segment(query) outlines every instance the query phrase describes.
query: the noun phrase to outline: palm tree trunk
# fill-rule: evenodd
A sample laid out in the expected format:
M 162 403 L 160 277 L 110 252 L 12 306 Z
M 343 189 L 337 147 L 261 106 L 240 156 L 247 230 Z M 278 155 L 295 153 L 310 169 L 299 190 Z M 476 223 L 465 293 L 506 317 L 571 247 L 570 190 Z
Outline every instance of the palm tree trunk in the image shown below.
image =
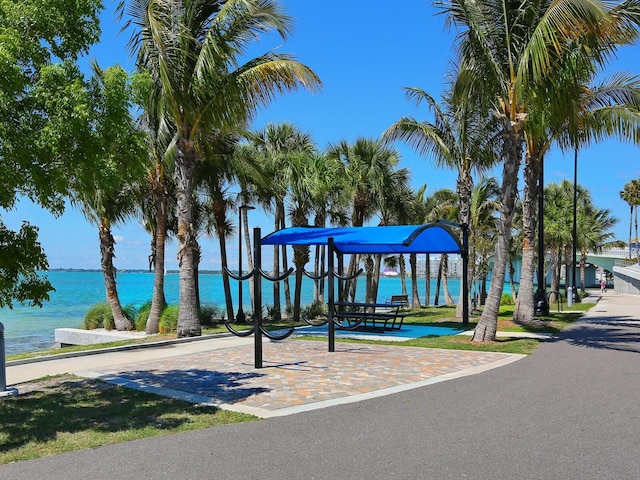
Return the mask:
M 630 261 L 632 257 L 631 250 L 632 238 L 633 218 L 634 206 L 630 202 L 630 212 L 629 233 L 629 238 L 628 251 L 629 259 Z
M 521 136 L 512 125 L 506 125 L 504 135 L 504 159 L 503 180 L 501 190 L 500 215 L 498 236 L 495 249 L 495 259 L 488 297 L 480 319 L 474 331 L 472 342 L 494 341 L 497 330 L 497 321 L 505 277 L 508 250 L 511 236 L 512 221 L 517 193 L 518 173 L 522 155 L 522 147 Z
M 380 273 L 382 261 L 382 255 L 377 253 L 374 257 L 374 265 L 373 278 L 372 289 L 371 302 L 376 303 L 377 301 L 379 285 L 380 277 Z M 405 289 L 406 292 L 406 286 Z
M 290 287 L 289 278 L 287 277 L 283 280 L 284 288 L 284 292 L 286 307 L 288 311 L 292 308 L 292 304 Z M 288 262 L 287 246 L 282 244 L 281 260 L 282 258 L 282 271 L 285 272 L 289 269 Z M 281 222 L 280 229 L 286 228 L 286 219 L 284 213 L 280 217 Z M 282 207 L 284 210 L 284 205 Z
M 281 317 L 284 312 L 282 311 L 281 304 L 280 282 L 273 282 L 273 303 L 274 311 Z M 273 276 L 280 276 L 280 245 L 274 245 L 273 256 Z M 280 221 L 279 217 L 280 211 L 276 206 L 275 213 L 275 230 L 277 231 L 280 225 Z
M 164 182 L 158 182 L 158 188 L 154 188 L 155 206 L 156 211 L 155 218 L 156 226 L 154 240 L 154 283 L 151 306 L 146 324 L 146 333 L 151 335 L 159 332 L 159 321 L 166 304 L 164 292 L 165 249 L 166 239 L 167 209 L 167 200 L 164 191 Z
M 437 306 L 439 305 L 439 296 L 441 284 L 443 265 L 443 257 L 441 256 L 438 270 L 437 279 L 436 289 L 434 301 L 434 305 Z
M 460 210 L 459 217 L 462 224 L 469 226 L 471 218 L 471 200 L 474 187 L 473 178 L 471 174 L 470 167 L 473 161 L 467 158 L 459 170 L 456 186 L 459 200 Z M 462 318 L 463 314 L 463 299 L 467 296 L 467 305 L 470 305 L 470 290 L 464 292 L 462 288 L 462 279 L 460 279 L 460 293 L 457 304 L 456 313 L 456 318 Z M 467 276 L 469 279 L 469 272 L 464 272 Z
M 513 296 L 516 301 L 514 311 L 514 321 L 521 324 L 531 324 L 534 320 L 534 293 L 533 282 L 535 267 L 535 244 L 536 222 L 537 216 L 535 215 L 538 196 L 538 190 L 537 186 L 540 170 L 541 161 L 537 157 L 533 157 L 526 152 L 524 173 L 525 183 L 522 206 L 523 235 L 522 256 L 520 286 L 517 297 Z
M 411 288 L 412 292 L 411 297 L 411 304 L 412 308 L 416 309 L 421 307 L 419 296 L 418 288 L 417 275 L 417 254 L 410 254 L 409 259 L 411 275 Z
M 399 262 L 399 271 L 401 279 L 401 285 L 402 295 L 408 295 L 407 290 L 406 271 L 406 267 L 405 258 L 403 254 L 400 254 L 398 258 L 399 259 L 398 264 Z
M 293 313 L 293 320 L 294 324 L 298 323 L 300 319 L 301 303 L 301 294 L 304 269 L 305 264 L 308 263 L 310 247 L 308 246 L 293 246 L 294 254 L 294 264 L 296 267 L 294 294 Z
M 429 307 L 430 303 L 430 290 L 431 292 L 430 285 L 431 277 L 430 258 L 430 254 L 426 253 L 425 274 L 425 306 Z
M 178 230 L 177 234 L 178 242 L 179 284 L 179 309 L 177 325 L 177 337 L 189 337 L 201 335 L 201 327 L 198 314 L 196 276 L 194 269 L 194 255 L 197 248 L 197 240 L 194 228 L 194 217 L 193 213 L 194 201 L 194 190 L 197 167 L 197 155 L 192 143 L 182 136 L 178 141 L 176 158 L 175 179 L 177 194 Z
M 234 319 L 234 308 L 229 275 L 227 274 L 225 269 L 228 268 L 228 260 L 227 256 L 225 232 L 221 227 L 216 227 L 220 251 L 222 270 L 223 287 L 226 307 L 227 319 L 231 323 Z M 216 225 L 225 225 L 223 223 Z M 242 301 L 238 298 L 238 302 Z
M 116 329 L 117 331 L 133 330 L 133 323 L 127 318 L 122 308 L 118 295 L 113 264 L 115 242 L 111 233 L 109 226 L 102 221 L 99 227 L 99 233 L 101 257 L 101 265 L 105 283 L 106 297 L 111 309 Z
M 243 215 L 242 213 L 243 220 L 245 247 L 247 262 L 247 271 L 250 272 L 254 269 L 253 260 L 253 256 L 251 244 L 251 233 L 249 229 L 248 214 L 247 210 L 243 208 Z M 250 295 L 251 305 L 253 305 L 254 293 L 254 282 L 249 279 L 249 289 Z M 242 300 L 243 299 L 239 299 L 239 305 Z
M 363 261 L 365 268 L 366 274 L 365 297 L 365 303 L 372 303 L 373 277 L 374 263 L 371 255 L 363 256 Z M 352 302 L 356 300 L 352 297 Z
M 442 254 L 442 269 L 443 291 L 446 305 L 451 306 L 455 304 L 450 294 L 448 283 L 448 254 Z

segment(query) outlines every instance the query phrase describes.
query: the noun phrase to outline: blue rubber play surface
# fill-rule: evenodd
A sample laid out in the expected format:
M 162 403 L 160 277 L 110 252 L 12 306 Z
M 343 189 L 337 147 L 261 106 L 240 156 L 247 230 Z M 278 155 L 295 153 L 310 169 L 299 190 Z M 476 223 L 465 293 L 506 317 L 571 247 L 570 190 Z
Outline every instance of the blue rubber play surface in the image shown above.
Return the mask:
M 382 332 L 353 331 L 336 328 L 335 331 L 336 337 L 349 338 L 371 338 L 403 341 L 404 340 L 429 336 L 440 336 L 455 335 L 464 331 L 462 328 L 458 329 L 446 327 L 411 325 L 403 324 L 401 329 Z M 323 326 L 315 327 L 312 326 L 296 328 L 295 335 L 308 336 L 328 336 L 328 325 Z

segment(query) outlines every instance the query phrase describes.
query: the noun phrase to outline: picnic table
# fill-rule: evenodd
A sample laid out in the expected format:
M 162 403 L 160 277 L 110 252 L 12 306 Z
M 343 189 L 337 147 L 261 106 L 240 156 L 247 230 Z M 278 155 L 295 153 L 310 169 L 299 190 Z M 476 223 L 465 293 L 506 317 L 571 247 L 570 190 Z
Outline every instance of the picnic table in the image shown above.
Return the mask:
M 334 321 L 339 328 L 350 330 L 354 330 L 384 333 L 385 331 L 398 330 L 401 328 L 405 315 L 400 310 L 401 304 L 357 302 L 335 302 L 335 306 L 333 314 Z

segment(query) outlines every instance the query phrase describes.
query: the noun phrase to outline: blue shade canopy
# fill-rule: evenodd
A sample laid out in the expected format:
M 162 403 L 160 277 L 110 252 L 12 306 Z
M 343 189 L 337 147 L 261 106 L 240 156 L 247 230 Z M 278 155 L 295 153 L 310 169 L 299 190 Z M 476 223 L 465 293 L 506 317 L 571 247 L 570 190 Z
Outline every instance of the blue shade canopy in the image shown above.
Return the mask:
M 262 245 L 327 245 L 329 238 L 333 238 L 336 251 L 341 254 L 368 254 L 453 253 L 462 253 L 462 248 L 457 237 L 447 226 L 440 224 L 421 225 L 321 228 L 315 227 L 291 227 L 271 233 L 262 239 Z

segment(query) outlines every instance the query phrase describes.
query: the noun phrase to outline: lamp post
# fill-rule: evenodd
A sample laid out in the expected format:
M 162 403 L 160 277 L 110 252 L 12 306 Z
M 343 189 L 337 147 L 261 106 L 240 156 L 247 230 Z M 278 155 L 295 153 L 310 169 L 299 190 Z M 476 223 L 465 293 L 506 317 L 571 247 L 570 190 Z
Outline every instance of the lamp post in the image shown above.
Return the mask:
M 544 249 L 544 162 L 541 161 L 538 183 L 538 266 L 537 270 L 538 278 L 537 280 L 538 286 L 534 299 L 534 315 L 539 316 L 549 316 L 549 305 L 546 294 L 545 282 L 544 259 L 545 252 Z
M 576 271 L 576 261 L 577 239 L 577 179 L 578 157 L 578 149 L 576 145 L 574 155 L 574 172 L 573 195 L 573 215 L 572 238 L 572 257 L 571 294 L 573 303 L 579 303 L 580 298 L 577 292 Z
M 239 206 L 239 218 L 238 235 L 239 239 L 238 244 L 238 264 L 239 276 L 242 276 L 243 272 L 242 267 L 242 234 L 243 214 L 243 210 L 252 210 L 256 207 L 245 205 Z M 243 281 L 239 279 L 238 284 L 238 299 L 239 305 L 237 314 L 236 319 L 237 323 L 244 323 L 246 318 L 244 313 L 242 304 L 243 300 Z

